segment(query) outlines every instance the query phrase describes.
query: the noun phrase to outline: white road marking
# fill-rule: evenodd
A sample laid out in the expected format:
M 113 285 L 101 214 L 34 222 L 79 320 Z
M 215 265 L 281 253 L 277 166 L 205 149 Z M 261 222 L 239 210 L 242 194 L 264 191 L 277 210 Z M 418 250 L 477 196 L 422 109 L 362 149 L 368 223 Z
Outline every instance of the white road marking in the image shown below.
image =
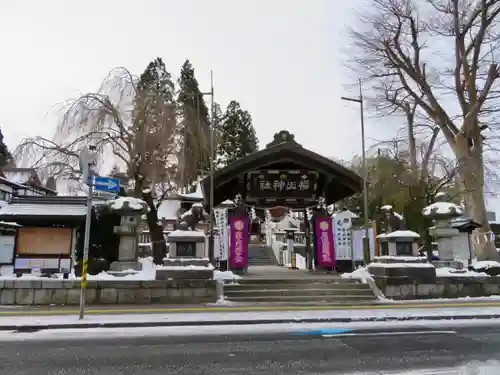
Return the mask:
M 436 334 L 456 334 L 456 331 L 446 331 L 442 330 L 430 331 L 410 331 L 388 332 L 369 332 L 351 333 L 333 334 L 329 334 L 321 335 L 322 337 L 331 338 L 351 337 L 360 336 L 386 336 L 409 335 L 413 335 Z

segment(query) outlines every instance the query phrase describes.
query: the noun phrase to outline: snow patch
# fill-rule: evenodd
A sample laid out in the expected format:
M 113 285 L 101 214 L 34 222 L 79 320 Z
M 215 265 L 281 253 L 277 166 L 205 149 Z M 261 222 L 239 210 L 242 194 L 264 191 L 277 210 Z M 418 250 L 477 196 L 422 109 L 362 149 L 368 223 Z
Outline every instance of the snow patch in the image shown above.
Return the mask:
M 214 279 L 216 280 L 225 281 L 229 281 L 234 280 L 241 279 L 241 276 L 235 274 L 231 271 L 223 271 L 215 270 L 214 273 Z
M 176 230 L 174 231 L 169 233 L 168 235 L 169 239 L 171 237 L 205 237 L 205 235 L 203 232 L 197 231 L 180 230 Z
M 459 270 L 452 268 L 445 267 L 441 268 L 437 268 L 436 271 L 436 276 L 439 277 L 489 277 L 489 275 L 483 272 L 477 272 L 466 270 Z
M 496 261 L 477 261 L 472 265 L 473 269 L 483 269 L 496 268 L 500 268 L 500 263 Z
M 142 210 L 147 206 L 146 202 L 141 199 L 133 197 L 119 197 L 119 198 L 112 200 L 107 201 L 107 203 L 113 211 L 114 210 L 122 210 L 126 204 L 133 210 L 141 211 Z
M 429 263 L 370 263 L 369 267 L 388 268 L 434 268 L 434 265 L 433 265 Z
M 444 215 L 456 212 L 456 213 L 461 214 L 465 213 L 464 212 L 463 208 L 453 203 L 447 202 L 436 202 L 424 208 L 422 212 L 424 216 L 429 216 L 435 213 L 440 215 Z
M 371 275 L 366 267 L 360 267 L 354 271 L 350 273 L 345 273 L 341 274 L 341 278 L 346 279 L 360 280 L 364 283 L 366 283 L 368 279 L 372 279 Z
M 420 236 L 418 233 L 408 230 L 400 230 L 396 231 L 385 234 L 384 238 L 420 238 Z

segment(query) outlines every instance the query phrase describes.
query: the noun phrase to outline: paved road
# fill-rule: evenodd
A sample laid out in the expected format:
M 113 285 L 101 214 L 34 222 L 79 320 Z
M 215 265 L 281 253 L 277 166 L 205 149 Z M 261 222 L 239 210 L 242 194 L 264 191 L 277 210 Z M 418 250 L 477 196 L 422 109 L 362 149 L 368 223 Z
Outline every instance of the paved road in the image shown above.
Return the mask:
M 319 334 L 275 333 L 256 332 L 250 335 L 169 337 L 160 335 L 145 337 L 111 337 L 104 335 L 100 338 L 53 338 L 49 341 L 39 340 L 0 342 L 0 373 L 22 375 L 75 375 L 79 374 L 92 375 L 166 375 L 185 374 L 193 375 L 250 374 L 254 375 L 283 374 L 291 375 L 348 374 L 410 374 L 410 370 L 422 370 L 418 374 L 438 375 L 479 374 L 500 374 L 500 363 L 486 362 L 500 359 L 500 328 L 480 327 L 453 329 L 448 327 L 439 332 L 426 332 L 412 330 L 350 333 L 328 337 Z

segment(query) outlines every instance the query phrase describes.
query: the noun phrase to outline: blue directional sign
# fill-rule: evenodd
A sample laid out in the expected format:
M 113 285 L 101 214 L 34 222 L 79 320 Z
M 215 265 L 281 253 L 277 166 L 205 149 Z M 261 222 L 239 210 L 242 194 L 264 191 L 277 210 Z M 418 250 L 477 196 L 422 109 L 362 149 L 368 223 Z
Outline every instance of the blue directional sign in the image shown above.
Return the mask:
M 95 176 L 94 179 L 94 189 L 96 190 L 108 192 L 114 192 L 118 193 L 120 190 L 120 180 L 121 179 L 104 176 Z

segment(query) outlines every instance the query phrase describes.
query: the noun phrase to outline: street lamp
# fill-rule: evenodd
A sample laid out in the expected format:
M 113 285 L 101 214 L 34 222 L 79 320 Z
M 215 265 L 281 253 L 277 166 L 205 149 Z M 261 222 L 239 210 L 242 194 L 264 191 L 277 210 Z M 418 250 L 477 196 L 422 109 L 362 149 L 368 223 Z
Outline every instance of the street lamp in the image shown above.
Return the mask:
M 365 241 L 363 241 L 364 251 L 364 260 L 365 264 L 368 264 L 370 260 L 369 235 L 368 201 L 368 190 L 367 186 L 368 172 L 366 155 L 365 138 L 364 113 L 363 99 L 362 88 L 362 82 L 359 78 L 359 98 L 341 97 L 342 100 L 359 103 L 360 107 L 361 132 L 362 148 L 362 153 L 363 175 L 363 195 L 364 215 L 365 237 Z

